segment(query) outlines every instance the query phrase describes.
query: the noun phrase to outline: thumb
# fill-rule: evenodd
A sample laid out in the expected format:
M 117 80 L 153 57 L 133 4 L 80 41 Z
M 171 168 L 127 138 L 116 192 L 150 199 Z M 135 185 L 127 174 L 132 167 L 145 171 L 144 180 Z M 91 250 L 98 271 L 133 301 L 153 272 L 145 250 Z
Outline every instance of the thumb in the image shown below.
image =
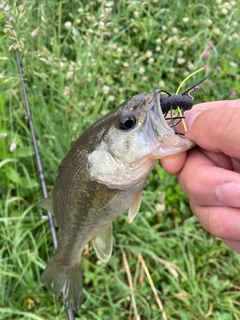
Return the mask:
M 200 147 L 209 151 L 216 152 L 221 152 L 233 157 L 240 157 L 240 128 L 239 124 L 240 114 L 240 99 L 236 100 L 223 101 L 200 104 L 195 106 L 189 111 L 185 112 L 185 120 L 188 130 L 185 137 L 191 139 Z

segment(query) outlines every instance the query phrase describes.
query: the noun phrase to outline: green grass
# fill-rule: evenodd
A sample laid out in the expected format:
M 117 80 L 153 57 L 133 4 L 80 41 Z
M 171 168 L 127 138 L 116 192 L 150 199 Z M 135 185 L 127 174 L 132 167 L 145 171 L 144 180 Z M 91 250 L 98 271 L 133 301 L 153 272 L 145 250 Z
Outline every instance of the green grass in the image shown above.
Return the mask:
M 182 92 L 217 69 L 223 70 L 204 84 L 205 89 L 194 93 L 195 102 L 209 101 L 235 98 L 234 91 L 239 92 L 240 69 L 239 20 L 240 9 L 237 1 L 226 2 L 214 1 L 160 1 L 65 1 L 27 1 L 25 6 L 17 8 L 12 0 L 10 14 L 14 19 L 13 25 L 16 32 L 16 39 L 21 51 L 21 58 L 33 120 L 49 192 L 51 192 L 58 165 L 77 137 L 93 122 L 123 101 L 140 92 L 148 92 L 157 87 L 174 93 L 183 79 L 195 70 L 205 65 L 206 70 L 189 79 Z M 141 211 L 132 224 L 127 225 L 126 214 L 114 221 L 114 253 L 108 264 L 99 263 L 90 243 L 83 257 L 84 287 L 84 304 L 75 319 L 135 319 L 127 270 L 129 265 L 137 311 L 141 320 L 164 319 L 156 300 L 142 263 L 141 256 L 146 264 L 168 319 L 240 319 L 240 295 L 239 256 L 204 231 L 190 211 L 187 199 L 178 186 L 175 177 L 164 172 L 159 166 L 150 175 L 145 189 Z M 7 24 L 6 5 L 1 5 L 0 60 L 0 185 L 0 319 L 67 319 L 66 313 L 60 301 L 56 301 L 48 289 L 40 285 L 40 275 L 54 251 L 47 222 L 40 217 L 46 213 L 35 205 L 42 197 L 38 181 L 38 176 L 14 54 L 10 49 L 12 42 L 6 30 Z M 208 57 L 203 54 L 207 51 L 211 52 Z M 123 262 L 124 252 L 128 261 Z M 37 29 L 36 36 L 30 34 Z

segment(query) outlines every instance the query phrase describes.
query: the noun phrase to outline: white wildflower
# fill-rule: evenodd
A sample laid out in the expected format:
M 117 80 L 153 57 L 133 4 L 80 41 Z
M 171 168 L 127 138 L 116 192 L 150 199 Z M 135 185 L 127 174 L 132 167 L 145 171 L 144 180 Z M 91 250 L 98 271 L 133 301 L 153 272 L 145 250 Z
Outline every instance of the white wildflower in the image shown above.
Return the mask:
M 96 60 L 93 58 L 91 58 L 91 63 L 93 66 L 96 65 Z
M 108 94 L 110 89 L 109 86 L 105 85 L 104 85 L 102 89 L 102 90 L 104 94 Z
M 117 48 L 116 44 L 111 44 L 110 43 L 109 48 L 115 51 Z
M 228 9 L 226 8 L 222 8 L 221 13 L 222 11 L 222 14 L 226 15 L 228 13 Z
M 148 63 L 150 64 L 154 63 L 155 59 L 152 57 L 148 59 Z
M 71 29 L 72 25 L 73 24 L 69 21 L 66 21 L 64 25 L 67 30 Z
M 152 212 L 150 211 L 145 211 L 146 218 L 147 217 L 151 217 L 152 216 Z
M 211 19 L 209 19 L 207 21 L 207 25 L 209 26 L 213 24 L 211 23 L 213 23 Z
M 158 45 L 155 49 L 157 52 L 161 51 L 161 47 L 159 46 Z
M 184 64 L 186 60 L 183 58 L 177 58 L 177 63 L 180 65 Z
M 238 40 L 239 38 L 239 34 L 237 33 L 233 33 L 232 36 L 232 38 Z
M 123 52 L 123 48 L 119 47 L 118 46 L 117 51 L 118 53 L 122 53 Z
M 194 70 L 195 68 L 194 64 L 192 62 L 188 62 L 187 65 L 188 69 L 190 70 Z
M 100 29 L 104 29 L 105 25 L 103 21 L 100 21 L 98 24 L 98 25 Z
M 73 26 L 72 31 L 73 37 L 76 37 L 78 34 L 78 30 L 74 27 Z
M 0 133 L 0 138 L 4 138 L 7 137 L 7 133 Z
M 139 11 L 134 11 L 134 17 L 139 18 L 140 14 Z
M 152 56 L 152 53 L 149 49 L 146 53 L 146 57 L 149 58 Z
M 9 5 L 5 5 L 4 10 L 5 11 L 10 11 L 11 7 Z
M 67 85 L 64 89 L 64 96 L 66 96 L 70 94 L 70 87 L 68 86 Z
M 108 101 L 114 101 L 115 99 L 116 98 L 112 95 L 110 95 L 108 99 L 110 100 Z
M 222 2 L 222 0 L 216 0 L 216 4 L 221 4 Z
M 142 75 L 145 71 L 145 68 L 144 67 L 140 67 L 139 69 L 139 73 Z
M 157 212 L 161 212 L 165 210 L 166 208 L 165 204 L 159 204 L 161 203 L 155 205 L 155 209 Z
M 73 79 L 74 76 L 74 72 L 72 71 L 68 71 L 66 75 L 66 79 L 68 80 Z
M 173 34 L 177 34 L 178 33 L 178 29 L 175 27 L 173 27 L 172 30 Z
M 214 34 L 219 35 L 221 34 L 221 32 L 219 28 L 214 28 L 213 31 Z
M 105 15 L 108 16 L 106 15 L 110 16 L 112 12 L 112 8 L 105 8 Z M 109 23 L 110 23 L 110 22 L 109 21 Z
M 160 44 L 162 42 L 161 38 L 157 38 L 156 41 L 156 43 Z
M 92 78 L 92 73 L 88 73 L 87 77 L 87 81 L 90 82 L 91 82 Z
M 78 11 L 78 13 L 83 13 L 84 12 L 83 8 L 79 8 Z
M 159 82 L 159 86 L 160 88 L 164 88 L 165 86 L 165 81 L 164 80 L 160 80 Z
M 85 106 L 85 102 L 83 101 L 82 101 L 78 103 L 78 107 L 80 107 L 80 108 Z
M 178 56 L 181 57 L 183 56 L 184 52 L 182 50 L 178 50 Z
M 238 64 L 232 61 L 230 61 L 229 63 L 229 67 L 230 66 L 234 68 L 237 68 L 238 65 L 236 65 Z
M 230 3 L 228 2 L 224 2 L 221 7 L 224 8 L 230 9 L 231 7 Z
M 111 1 L 107 2 L 105 4 L 106 7 L 113 7 L 113 2 Z
M 17 148 L 17 144 L 15 140 L 13 140 L 10 146 L 10 152 L 16 151 L 14 150 Z
M 123 64 L 124 67 L 129 67 L 129 63 L 125 62 Z
M 185 17 L 181 20 L 185 23 L 188 23 L 189 21 L 189 17 Z

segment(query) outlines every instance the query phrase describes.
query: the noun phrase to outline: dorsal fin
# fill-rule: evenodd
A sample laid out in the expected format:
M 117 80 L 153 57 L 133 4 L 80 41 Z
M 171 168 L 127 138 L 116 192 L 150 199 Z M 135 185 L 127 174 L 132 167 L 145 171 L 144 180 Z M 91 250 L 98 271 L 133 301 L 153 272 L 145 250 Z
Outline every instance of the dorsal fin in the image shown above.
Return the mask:
M 92 239 L 93 246 L 99 259 L 104 262 L 107 262 L 110 258 L 112 254 L 112 223 L 111 225 L 104 229 L 96 238 Z

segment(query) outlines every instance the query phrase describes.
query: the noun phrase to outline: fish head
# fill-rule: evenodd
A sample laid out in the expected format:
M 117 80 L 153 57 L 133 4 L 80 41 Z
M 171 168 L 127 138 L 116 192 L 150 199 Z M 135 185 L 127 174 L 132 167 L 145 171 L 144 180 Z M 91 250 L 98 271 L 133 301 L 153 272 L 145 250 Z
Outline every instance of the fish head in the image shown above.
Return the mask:
M 145 179 L 154 166 L 156 159 L 160 159 L 166 156 L 182 152 L 189 149 L 194 146 L 193 142 L 181 136 L 175 134 L 175 131 L 169 125 L 165 119 L 161 108 L 159 90 L 155 89 L 153 92 L 140 94 L 133 97 L 129 100 L 125 102 L 112 112 L 106 116 L 103 122 L 100 142 L 89 156 L 88 164 L 90 172 L 91 178 L 105 184 L 110 188 L 117 188 L 124 189 L 139 182 L 141 179 Z

